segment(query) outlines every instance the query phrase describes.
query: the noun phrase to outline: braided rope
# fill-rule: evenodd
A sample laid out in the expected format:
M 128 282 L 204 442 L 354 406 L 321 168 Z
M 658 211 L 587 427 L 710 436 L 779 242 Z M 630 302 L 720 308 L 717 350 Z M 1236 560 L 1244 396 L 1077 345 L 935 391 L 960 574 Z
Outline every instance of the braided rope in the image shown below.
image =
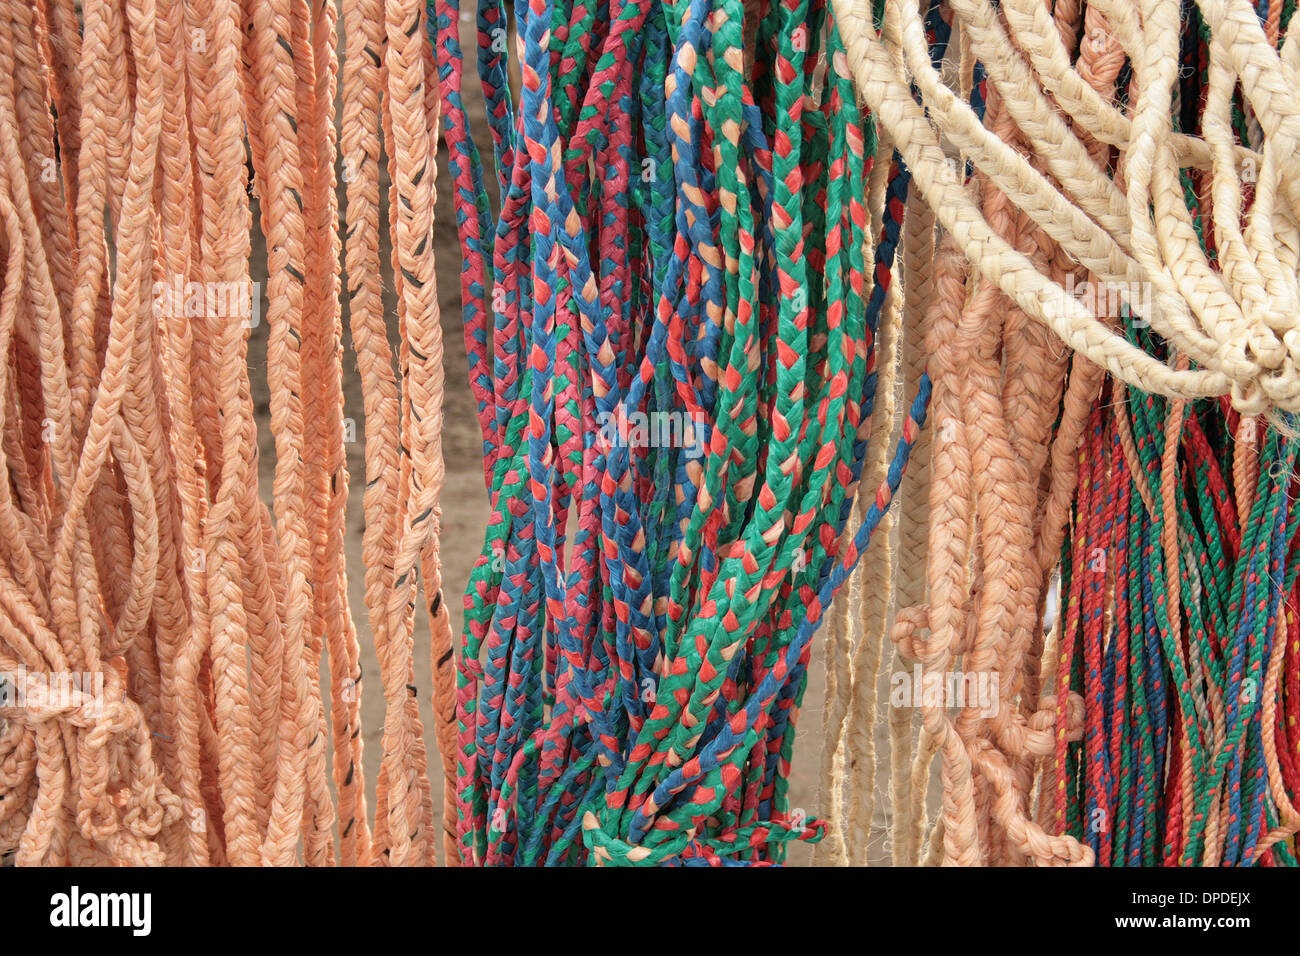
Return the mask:
M 1289 617 L 1283 609 L 1294 580 L 1286 559 L 1295 518 L 1281 488 L 1292 483 L 1290 329 L 1274 313 L 1294 296 L 1296 260 L 1285 165 L 1291 143 L 1281 121 L 1292 108 L 1275 100 L 1293 65 L 1279 4 L 1256 13 L 1240 3 L 1206 3 L 1180 32 L 1170 5 L 953 2 L 939 6 L 888 5 L 873 22 L 861 5 L 837 4 L 856 80 L 946 233 L 934 269 L 940 290 L 923 359 L 935 386 L 928 548 L 909 545 L 927 571 L 928 590 L 906 575 L 890 632 L 901 661 L 929 680 L 971 674 L 996 677 L 997 707 L 919 700 L 924 728 L 914 744 L 902 715 L 894 715 L 893 749 L 915 753 L 907 782 L 896 772 L 892 803 L 895 862 L 915 860 L 926 838 L 925 795 L 932 752 L 940 752 L 944 807 L 928 836 L 929 863 L 1292 863 L 1293 800 L 1285 781 L 1295 760 L 1281 740 Z M 951 91 L 926 46 L 936 8 L 959 29 L 959 72 Z M 960 249 L 971 264 L 965 284 L 944 285 Z M 875 770 L 860 768 L 850 783 L 869 803 Z M 1133 74 L 1118 103 L 1109 100 L 1127 58 Z M 849 832 L 846 858 L 864 851 L 867 834 Z M 1232 102 L 1236 83 L 1244 90 L 1248 116 Z M 1202 71 L 1179 70 L 1180 50 Z M 903 532 L 918 525 L 904 505 Z M 933 235 L 921 212 L 917 237 Z
M 479 1 L 474 19 L 484 122 L 468 106 L 459 0 L 0 1 L 0 579 L 0 851 L 27 865 L 774 865 L 803 840 L 818 864 L 1296 865 L 1300 776 L 1300 477 L 1296 477 L 1300 291 L 1299 44 L 1289 37 L 1290 5 L 1269 0 L 1059 0 L 770 0 L 561 0 Z M 447 144 L 463 333 L 491 516 L 467 588 L 461 634 L 444 600 L 440 544 L 445 376 L 434 224 L 439 138 Z M 353 621 L 348 596 L 344 320 L 355 352 L 365 430 L 362 551 L 365 628 Z M 792 764 L 818 628 L 829 612 L 818 819 L 793 798 Z M 362 635 L 377 656 L 384 722 L 370 800 L 362 744 Z M 254 349 L 264 333 L 273 479 L 261 488 Z M 428 673 L 444 791 L 432 792 L 418 674 Z M 420 587 L 430 623 L 428 672 L 416 660 Z M 383 303 L 385 269 L 393 272 L 394 330 Z M 875 744 L 889 726 L 888 772 Z
M 345 3 L 346 48 L 340 145 L 334 132 L 336 9 L 329 2 L 128 4 L 49 2 L 0 10 L 0 138 L 6 146 L 0 177 L 5 279 L 0 318 L 4 482 L 0 660 L 5 671 L 2 848 L 24 864 L 423 863 L 433 860 L 432 804 L 415 706 L 411 630 L 416 573 L 422 573 L 443 645 L 450 648 L 435 541 L 441 472 L 441 346 L 431 246 L 437 103 L 421 4 Z M 375 838 L 367 818 L 360 723 L 360 649 L 348 605 L 344 542 L 347 487 L 335 161 L 340 152 L 347 194 L 345 246 L 349 318 L 363 383 L 367 441 L 366 603 L 385 678 L 389 715 Z M 261 320 L 260 263 L 250 261 L 253 198 L 267 246 L 267 373 L 276 464 L 267 506 L 258 494 L 257 430 L 248 362 L 249 331 Z M 385 125 L 396 171 L 393 219 L 404 306 L 401 404 L 380 296 L 378 173 Z M 445 715 L 451 684 L 437 681 Z

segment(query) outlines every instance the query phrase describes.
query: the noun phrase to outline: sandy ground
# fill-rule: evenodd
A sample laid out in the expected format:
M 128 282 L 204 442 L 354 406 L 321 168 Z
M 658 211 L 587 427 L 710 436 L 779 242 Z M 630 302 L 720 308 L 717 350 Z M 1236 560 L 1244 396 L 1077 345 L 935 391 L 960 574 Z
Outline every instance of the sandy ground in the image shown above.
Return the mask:
M 442 143 L 439 150 L 435 239 L 438 290 L 445 347 L 444 449 L 447 481 L 443 489 L 441 546 L 445 595 L 457 635 L 463 618 L 463 597 L 469 574 L 481 547 L 483 529 L 489 514 L 481 467 L 481 440 L 469 386 L 460 310 L 459 276 L 461 256 L 456 233 L 446 146 Z M 351 477 L 347 527 L 349 597 L 361 644 L 363 672 L 362 715 L 365 732 L 365 769 L 371 811 L 381 752 L 383 700 L 377 680 L 379 670 L 365 617 L 362 556 L 364 463 L 364 421 L 360 385 L 344 312 L 344 380 L 345 414 L 356 423 L 356 440 L 348 447 L 348 466 Z M 822 700 L 825 684 L 820 644 L 825 628 L 819 633 L 799 727 L 790 782 L 791 807 L 803 808 L 810 817 L 818 814 L 817 775 L 821 752 Z M 251 335 L 249 362 L 259 426 L 261 489 L 269 503 L 275 456 L 273 440 L 268 427 L 269 403 L 265 372 L 266 326 L 264 321 Z M 416 674 L 425 728 L 432 728 L 429 634 L 421 603 L 415 633 Z M 467 63 L 466 104 L 482 155 L 490 160 L 491 152 L 483 102 L 471 65 Z M 390 339 L 396 341 L 396 312 L 390 271 L 384 281 L 387 312 L 390 318 Z M 437 794 L 443 784 L 432 733 L 428 733 L 429 765 Z M 265 266 L 264 241 L 259 230 L 255 235 L 253 279 Z M 806 863 L 811 856 L 808 847 L 799 844 L 791 852 L 790 863 Z M 473 50 L 473 25 L 462 22 L 462 43 Z M 887 820 L 877 799 L 876 823 L 883 826 Z M 887 736 L 877 733 L 878 747 L 887 748 Z M 387 181 L 381 182 L 381 196 L 387 197 Z M 884 862 L 879 848 L 871 855 Z M 391 250 L 386 246 L 380 253 L 387 258 Z M 440 815 L 442 802 L 434 800 Z

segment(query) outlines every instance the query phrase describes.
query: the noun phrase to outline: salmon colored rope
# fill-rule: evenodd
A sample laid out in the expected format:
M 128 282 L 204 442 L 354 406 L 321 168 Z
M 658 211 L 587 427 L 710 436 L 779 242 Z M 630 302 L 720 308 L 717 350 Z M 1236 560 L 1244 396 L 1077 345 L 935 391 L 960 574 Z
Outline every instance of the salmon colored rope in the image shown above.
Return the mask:
M 442 353 L 432 252 L 437 96 L 424 5 L 411 2 L 345 4 L 341 132 L 336 134 L 337 11 L 328 0 L 43 3 L 0 6 L 0 271 L 1 456 L 10 480 L 0 483 L 0 718 L 0 850 L 24 864 L 401 864 L 434 862 L 433 803 L 418 712 L 412 631 L 419 575 L 424 575 L 438 648 L 451 646 L 436 547 L 441 464 Z M 341 302 L 345 302 L 363 384 L 366 442 L 366 598 L 387 711 L 376 824 L 368 820 L 360 718 L 360 648 L 347 597 L 344 539 L 348 487 Z M 249 343 L 264 320 L 275 471 L 269 488 L 260 484 Z M 401 298 L 400 390 L 380 294 L 379 228 L 390 212 Z M 377 191 L 385 131 L 395 192 L 386 210 Z M 453 688 L 440 650 L 438 690 L 444 729 Z M 252 247 L 254 217 L 267 245 L 265 263 Z M 336 197 L 337 168 L 345 179 L 344 231 Z

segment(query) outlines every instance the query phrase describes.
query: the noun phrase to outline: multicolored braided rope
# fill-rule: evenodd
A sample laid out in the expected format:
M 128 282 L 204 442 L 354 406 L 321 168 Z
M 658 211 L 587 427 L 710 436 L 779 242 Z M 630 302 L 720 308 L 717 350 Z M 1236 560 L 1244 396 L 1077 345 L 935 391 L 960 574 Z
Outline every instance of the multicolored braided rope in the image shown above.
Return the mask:
M 485 1 L 478 9 L 479 65 L 502 198 L 494 218 L 464 105 L 458 4 L 439 0 L 432 16 L 462 252 L 463 317 L 493 512 L 467 592 L 465 631 L 458 654 L 456 844 L 464 864 L 658 863 L 696 865 L 779 862 L 790 839 L 818 840 L 824 827 L 788 805 L 786 779 L 812 635 L 892 499 L 926 412 L 928 379 L 916 397 L 885 483 L 852 539 L 844 536 L 868 444 L 875 385 L 874 336 L 892 269 L 908 175 L 896 164 L 873 272 L 867 269 L 866 179 L 876 146 L 871 120 L 859 113 L 832 15 L 824 0 L 794 0 L 748 9 L 738 0 L 590 4 L 542 0 L 516 5 L 523 86 L 517 115 L 504 92 L 510 44 L 501 42 L 502 9 Z M 760 45 L 745 45 L 745 18 L 755 16 Z M 824 52 L 831 60 L 826 83 L 814 68 Z

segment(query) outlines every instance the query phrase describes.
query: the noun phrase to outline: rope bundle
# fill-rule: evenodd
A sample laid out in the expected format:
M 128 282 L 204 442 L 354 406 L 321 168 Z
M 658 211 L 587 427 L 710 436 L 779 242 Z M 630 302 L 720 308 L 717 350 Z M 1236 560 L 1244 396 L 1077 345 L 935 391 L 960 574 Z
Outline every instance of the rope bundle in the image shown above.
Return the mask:
M 24 864 L 767 865 L 807 840 L 821 863 L 1293 865 L 1300 823 L 1300 512 L 1296 512 L 1300 241 L 1292 3 L 1236 0 L 999 0 L 753 0 L 480 0 L 474 19 L 484 130 L 467 104 L 459 0 L 248 0 L 0 1 L 0 724 L 0 850 Z M 491 516 L 468 585 L 459 640 L 442 597 L 443 347 L 433 240 L 438 137 L 448 146 L 464 335 Z M 364 605 L 385 711 L 372 825 L 361 744 L 361 644 L 345 577 L 348 423 L 343 417 L 344 311 L 360 378 L 365 430 Z M 821 820 L 791 802 L 791 758 L 818 627 L 828 616 Z M 438 810 L 419 711 L 415 620 L 421 586 L 430 620 L 435 734 L 445 784 Z M 274 479 L 261 490 L 249 338 L 264 317 Z M 384 274 L 394 276 L 396 348 L 383 305 Z
M 591 4 L 537 1 L 516 7 L 522 54 L 522 92 L 517 115 L 504 95 L 506 48 L 499 40 L 504 11 L 492 3 L 479 6 L 478 62 L 503 198 L 495 226 L 462 99 L 463 70 L 455 2 L 439 4 L 437 41 L 461 243 L 465 335 L 494 511 L 466 599 L 467 626 L 459 660 L 458 836 L 462 861 L 482 864 L 575 862 L 720 864 L 780 861 L 788 839 L 820 839 L 823 826 L 789 804 L 787 774 L 814 629 L 887 509 L 925 415 L 929 382 L 918 383 L 897 446 L 864 476 L 872 428 L 879 376 L 877 333 L 898 238 L 898 216 L 883 226 L 871 271 L 864 193 L 874 156 L 874 128 L 859 114 L 833 18 L 824 2 L 779 2 L 754 11 L 737 3 Z M 876 504 L 845 534 L 856 489 L 866 480 Z M 890 187 L 899 191 L 906 175 L 895 167 Z
M 1268 92 L 1289 67 L 1284 6 L 1185 5 L 1180 28 L 1171 4 L 950 1 L 941 8 L 958 37 L 953 76 L 931 66 L 918 4 L 837 5 L 855 77 L 926 201 L 908 202 L 903 375 L 913 379 L 921 359 L 934 382 L 931 440 L 903 493 L 897 573 L 879 550 L 864 569 L 863 588 L 884 588 L 886 609 L 830 645 L 831 682 L 848 686 L 855 708 L 830 712 L 823 780 L 835 833 L 824 862 L 865 862 L 871 850 L 875 750 L 863 737 L 858 700 L 871 725 L 886 634 L 895 672 L 937 691 L 912 702 L 892 700 L 889 845 L 894 863 L 1115 865 L 1293 863 L 1295 698 L 1287 683 L 1293 650 L 1294 327 L 1279 306 L 1296 292 L 1294 206 L 1281 151 L 1290 104 Z M 991 678 L 995 699 L 971 705 L 944 695 L 954 681 Z M 943 808 L 927 829 L 932 760 L 938 755 Z M 837 772 L 850 754 L 867 758 L 866 773 Z
M 334 3 L 197 1 L 187 4 L 54 0 L 45 4 L 5 3 L 0 26 L 0 118 L 4 280 L 0 309 L 3 445 L 0 671 L 10 678 L 0 745 L 0 847 L 23 863 L 238 864 L 430 862 L 434 854 L 432 803 L 412 685 L 411 611 L 421 563 L 429 595 L 438 595 L 437 504 L 441 475 L 441 347 L 432 262 L 432 149 L 438 126 L 432 60 L 419 3 L 348 3 L 343 130 L 349 313 L 364 384 L 367 442 L 367 602 L 388 708 L 375 832 L 368 826 L 359 720 L 359 649 L 344 578 L 345 457 L 335 164 L 336 16 Z M 266 240 L 267 376 L 276 464 L 269 510 L 258 495 L 257 433 L 247 361 L 250 330 L 263 316 L 250 242 L 254 198 Z M 389 147 L 402 320 L 399 395 L 378 294 L 380 116 Z M 451 646 L 443 610 L 433 628 Z
M 1294 198 L 1283 174 L 1286 168 L 1289 61 L 1271 46 L 1253 9 L 1240 0 L 1199 4 L 1208 32 L 1207 47 L 1225 83 L 1238 80 L 1260 124 L 1261 144 L 1235 146 L 1222 120 L 1226 101 L 1212 103 L 1202 137 L 1175 133 L 1172 122 L 1172 86 L 1179 67 L 1175 6 L 1152 2 L 1149 10 L 1120 2 L 1098 6 L 1109 27 L 1096 42 L 1117 45 L 1130 59 L 1135 97 L 1126 118 L 1083 81 L 1042 5 L 1029 0 L 1007 5 L 1004 23 L 990 3 L 960 0 L 951 7 L 1032 152 L 1041 158 L 1041 172 L 982 124 L 923 64 L 917 5 L 900 4 L 894 24 L 877 37 L 863 6 L 845 3 L 841 8 L 850 59 L 863 96 L 896 140 L 927 200 L 974 266 L 1025 312 L 1048 325 L 1072 349 L 1131 385 L 1186 399 L 1230 393 L 1235 407 L 1249 414 L 1296 409 L 1295 334 L 1281 301 L 1261 295 L 1294 296 L 1294 283 L 1284 268 Z M 952 174 L 940 145 L 941 136 L 962 152 L 1069 257 L 1118 290 L 1150 289 L 1144 321 L 1198 366 L 1180 371 L 1128 343 L 999 235 Z M 1197 249 L 1179 178 L 1180 164 L 1211 170 L 1218 189 L 1241 196 L 1241 163 L 1254 171 L 1256 203 L 1248 216 L 1249 250 L 1264 266 L 1215 271 Z M 1120 148 L 1126 165 L 1123 191 L 1086 151 L 1083 135 Z M 1074 128 L 1046 97 L 1058 94 Z M 911 96 L 908 75 L 920 91 L 920 105 Z

